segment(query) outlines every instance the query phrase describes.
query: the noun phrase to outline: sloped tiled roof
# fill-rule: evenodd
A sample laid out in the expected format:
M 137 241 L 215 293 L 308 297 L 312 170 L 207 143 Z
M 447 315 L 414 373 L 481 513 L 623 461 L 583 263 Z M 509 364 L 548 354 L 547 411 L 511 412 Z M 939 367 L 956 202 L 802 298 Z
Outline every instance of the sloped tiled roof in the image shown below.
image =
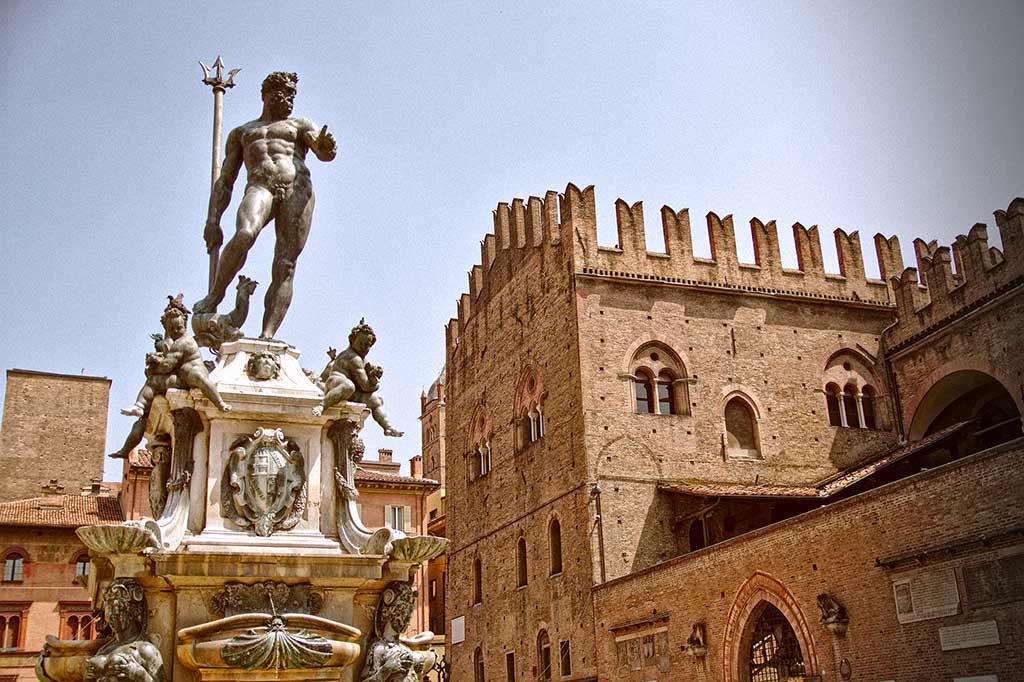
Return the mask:
M 58 497 L 38 497 L 4 503 L 0 503 L 0 525 L 7 526 L 55 527 L 74 528 L 85 525 L 113 525 L 121 523 L 124 519 L 118 498 L 106 496 L 83 496 L 63 495 Z
M 384 483 L 408 485 L 420 485 L 430 487 L 439 487 L 440 483 L 435 480 L 394 474 L 390 474 L 358 468 L 357 469 L 355 475 L 356 482 Z
M 659 484 L 658 488 L 665 491 L 700 496 L 758 498 L 766 497 L 800 499 L 827 498 L 887 467 L 913 454 L 921 451 L 958 432 L 971 422 L 960 422 L 921 439 L 887 452 L 867 463 L 846 472 L 831 476 L 809 486 L 789 486 L 766 484 L 723 483 L 704 481 L 666 482 Z

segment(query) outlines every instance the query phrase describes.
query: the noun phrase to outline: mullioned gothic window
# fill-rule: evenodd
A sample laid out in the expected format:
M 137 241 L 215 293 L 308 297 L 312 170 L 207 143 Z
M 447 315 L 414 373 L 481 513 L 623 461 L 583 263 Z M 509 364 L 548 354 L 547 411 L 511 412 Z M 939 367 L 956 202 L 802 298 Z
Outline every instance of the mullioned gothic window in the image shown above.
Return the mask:
M 879 402 L 876 388 L 877 380 L 868 361 L 859 354 L 851 350 L 834 354 L 827 364 L 824 374 L 825 384 L 824 393 L 826 401 L 826 411 L 830 426 L 849 428 L 876 429 L 880 428 L 878 422 Z
M 675 352 L 660 343 L 650 343 L 642 346 L 634 355 L 630 364 L 630 379 L 633 409 L 637 414 L 690 415 L 686 368 Z
M 473 481 L 489 474 L 493 467 L 491 444 L 491 421 L 489 415 L 484 407 L 478 406 L 471 421 L 470 451 L 467 456 L 469 480 Z
M 545 433 L 545 422 L 544 403 L 547 393 L 543 383 L 532 368 L 528 367 L 523 371 L 517 390 L 515 403 L 516 443 L 516 449 L 520 450 L 541 439 Z

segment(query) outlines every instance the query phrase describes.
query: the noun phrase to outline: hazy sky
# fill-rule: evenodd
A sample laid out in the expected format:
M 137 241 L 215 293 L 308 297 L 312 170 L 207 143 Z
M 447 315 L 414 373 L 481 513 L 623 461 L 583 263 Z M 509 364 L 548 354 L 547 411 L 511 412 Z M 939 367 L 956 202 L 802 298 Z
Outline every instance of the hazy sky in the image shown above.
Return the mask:
M 869 273 L 878 274 L 869 238 L 876 232 L 900 234 L 907 264 L 913 236 L 949 242 L 976 222 L 993 224 L 991 213 L 1024 192 L 1024 2 L 749 3 L 274 3 L 0 2 L 0 145 L 7 168 L 0 178 L 3 201 L 0 366 L 108 376 L 113 380 L 107 451 L 118 448 L 132 420 L 116 412 L 133 401 L 167 294 L 183 292 L 190 303 L 204 295 L 208 264 L 201 236 L 208 202 L 212 97 L 196 62 L 222 56 L 228 66 L 243 68 L 225 102 L 225 131 L 260 114 L 259 83 L 273 69 L 300 73 L 295 113 L 330 125 L 341 151 L 333 164 L 309 161 L 318 197 L 311 236 L 298 264 L 295 299 L 279 335 L 303 351 L 303 365 L 320 370 L 327 345 L 345 347 L 348 330 L 363 315 L 379 334 L 370 359 L 385 368 L 382 393 L 405 439 L 384 439 L 373 423 L 365 429 L 367 448 L 392 447 L 403 460 L 419 451 L 419 396 L 444 364 L 444 324 L 453 315 L 497 202 L 577 185 L 596 184 L 601 242 L 615 243 L 613 201 L 646 202 L 650 249 L 660 248 L 659 206 L 689 207 L 696 229 L 706 211 L 735 214 L 742 259 L 750 261 L 749 217 L 778 220 L 786 265 L 795 266 L 788 224 L 820 224 L 827 268 L 836 271 L 830 232 L 836 226 L 860 230 Z M 258 334 L 273 239 L 270 231 L 261 236 L 243 271 L 261 282 L 246 330 Z M 230 237 L 241 179 L 222 225 Z M 707 254 L 706 233 L 694 229 L 697 252 Z M 121 464 L 108 460 L 107 479 L 118 479 Z

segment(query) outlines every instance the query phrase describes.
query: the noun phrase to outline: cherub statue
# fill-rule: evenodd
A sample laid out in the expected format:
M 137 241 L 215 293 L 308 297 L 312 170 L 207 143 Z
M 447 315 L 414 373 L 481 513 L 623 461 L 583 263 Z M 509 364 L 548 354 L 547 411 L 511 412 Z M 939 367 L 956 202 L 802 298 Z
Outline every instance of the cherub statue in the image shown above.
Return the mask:
M 324 397 L 321 404 L 313 408 L 313 414 L 319 416 L 327 409 L 344 401 L 363 403 L 368 406 L 374 419 L 382 428 L 386 436 L 400 437 L 404 434 L 393 427 L 383 409 L 383 400 L 376 394 L 384 369 L 365 361 L 365 357 L 376 341 L 376 337 L 372 328 L 362 318 L 359 324 L 350 331 L 349 338 L 349 346 L 339 355 L 334 348 L 329 348 L 327 352 L 330 359 L 320 376 L 324 384 Z
M 141 442 L 153 399 L 172 388 L 197 388 L 222 411 L 230 411 L 230 407 L 220 396 L 216 388 L 209 380 L 209 373 L 200 353 L 200 349 L 193 337 L 186 333 L 189 311 L 182 301 L 183 295 L 175 297 L 168 296 L 169 302 L 161 318 L 164 335 L 154 334 L 155 350 L 146 356 L 146 381 L 132 406 L 121 410 L 122 415 L 138 417 L 121 449 L 110 457 L 125 458 L 130 451 Z
M 409 625 L 415 605 L 417 593 L 408 582 L 393 581 L 382 591 L 376 614 L 374 636 L 370 641 L 360 682 L 419 682 L 436 664 L 436 654 L 428 649 L 434 633 L 426 631 L 411 638 L 402 637 Z
M 147 639 L 147 608 L 145 596 L 139 583 L 134 578 L 117 578 L 109 585 L 104 593 L 103 604 L 104 619 L 113 633 L 113 638 L 98 650 L 96 655 L 87 660 L 84 673 L 84 682 L 164 682 L 165 674 L 160 650 Z
M 236 290 L 236 296 L 235 307 L 230 313 L 223 315 L 213 312 L 202 313 L 198 312 L 193 316 L 192 327 L 197 344 L 202 347 L 209 347 L 216 355 L 224 342 L 233 341 L 243 337 L 243 333 L 240 329 L 247 317 L 249 310 L 249 300 L 259 283 L 254 280 L 239 274 Z

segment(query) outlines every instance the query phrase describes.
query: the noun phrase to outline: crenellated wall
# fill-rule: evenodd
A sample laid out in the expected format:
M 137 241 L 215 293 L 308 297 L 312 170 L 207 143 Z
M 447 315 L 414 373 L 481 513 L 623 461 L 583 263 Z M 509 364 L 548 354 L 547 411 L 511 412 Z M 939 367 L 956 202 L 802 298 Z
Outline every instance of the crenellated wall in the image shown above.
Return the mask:
M 988 245 L 987 225 L 981 223 L 975 224 L 966 235 L 958 235 L 951 248 L 918 239 L 913 242 L 918 267 L 905 268 L 899 276 L 891 279 L 899 320 L 887 333 L 886 339 L 889 349 L 896 349 L 1007 290 L 1024 282 L 1024 198 L 1015 198 L 1006 211 L 998 210 L 994 213 L 1003 244 L 1003 250 Z
M 859 233 L 836 229 L 834 235 L 840 273 L 825 273 L 818 226 L 805 227 L 799 223 L 792 226 L 798 261 L 797 270 L 782 267 L 777 227 L 774 221 L 764 222 L 757 218 L 749 220 L 756 263 L 741 263 L 738 258 L 733 217 L 709 212 L 706 218 L 712 258 L 694 257 L 688 209 L 676 210 L 667 206 L 661 208 L 661 218 L 666 253 L 652 252 L 646 248 L 645 225 L 642 202 L 630 204 L 620 199 L 615 202 L 618 237 L 618 247 L 611 248 L 598 245 L 593 186 L 580 190 L 570 184 L 562 197 L 579 219 L 574 222 L 580 246 L 578 268 L 589 274 L 611 275 L 645 279 L 661 279 L 676 283 L 720 286 L 770 293 L 830 298 L 888 305 L 891 299 L 885 280 L 902 270 L 898 239 L 876 235 L 875 243 L 882 280 L 866 278 Z
M 481 259 L 468 273 L 468 290 L 458 300 L 458 314 L 445 329 L 449 353 L 477 307 L 507 285 L 514 271 L 532 249 L 545 249 L 570 239 L 574 272 L 733 289 L 769 294 L 804 296 L 889 306 L 893 301 L 887 282 L 904 271 L 898 238 L 876 234 L 874 240 L 881 280 L 866 277 L 859 232 L 835 229 L 834 238 L 840 273 L 825 272 L 818 227 L 795 223 L 792 228 L 798 263 L 796 270 L 782 266 L 776 221 L 750 220 L 755 263 L 739 262 L 732 216 L 709 212 L 706 217 L 712 258 L 694 257 L 688 208 L 677 211 L 666 205 L 660 211 L 666 253 L 647 251 L 642 201 L 631 205 L 619 198 L 615 203 L 618 239 L 616 248 L 598 244 L 594 186 L 581 189 L 570 182 L 563 193 L 548 190 L 542 198 L 535 196 L 497 204 L 493 228 L 481 242 Z

